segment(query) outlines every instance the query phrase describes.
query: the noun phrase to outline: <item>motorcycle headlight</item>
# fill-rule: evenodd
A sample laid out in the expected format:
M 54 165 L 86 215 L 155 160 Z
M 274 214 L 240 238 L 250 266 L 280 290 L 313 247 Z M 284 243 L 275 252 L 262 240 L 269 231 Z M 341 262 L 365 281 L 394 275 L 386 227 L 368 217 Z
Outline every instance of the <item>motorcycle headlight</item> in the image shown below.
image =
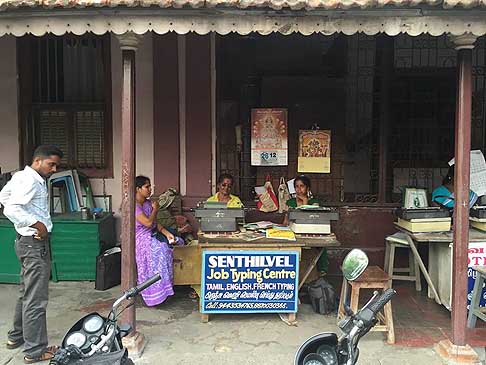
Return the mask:
M 327 365 L 327 364 L 323 358 L 319 355 L 315 353 L 311 353 L 307 355 L 306 355 L 303 361 L 303 365 Z
M 73 345 L 77 347 L 80 348 L 86 343 L 86 337 L 83 333 L 79 332 L 75 332 L 68 336 L 68 337 L 66 340 L 66 346 Z
M 103 318 L 98 315 L 94 315 L 87 317 L 83 324 L 83 328 L 86 332 L 90 333 L 94 333 L 98 331 L 102 328 L 104 322 Z
M 337 355 L 335 349 L 331 346 L 324 344 L 319 346 L 316 352 L 319 355 L 326 361 L 325 364 L 328 365 L 338 365 Z

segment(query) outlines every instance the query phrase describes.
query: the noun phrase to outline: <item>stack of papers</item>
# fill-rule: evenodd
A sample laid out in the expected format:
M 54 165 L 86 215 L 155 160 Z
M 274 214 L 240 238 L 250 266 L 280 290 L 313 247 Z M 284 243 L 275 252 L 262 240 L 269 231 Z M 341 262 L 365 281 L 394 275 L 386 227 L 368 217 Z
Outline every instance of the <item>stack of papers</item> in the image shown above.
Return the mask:
M 294 209 L 309 210 L 326 210 L 321 208 L 324 208 L 317 205 L 312 205 L 306 204 L 308 205 L 304 205 L 298 206 Z
M 237 234 L 237 238 L 241 239 L 248 242 L 255 241 L 259 239 L 265 238 L 265 235 L 261 233 L 253 232 L 241 232 Z
M 244 225 L 243 227 L 249 230 L 262 230 L 273 227 L 274 225 L 274 223 L 267 221 L 258 221 L 260 222 L 249 223 Z
M 481 150 L 471 150 L 470 153 L 470 189 L 474 192 L 479 196 L 486 195 L 486 161 L 484 156 Z M 455 164 L 455 160 L 454 158 L 449 161 L 449 165 L 451 166 Z

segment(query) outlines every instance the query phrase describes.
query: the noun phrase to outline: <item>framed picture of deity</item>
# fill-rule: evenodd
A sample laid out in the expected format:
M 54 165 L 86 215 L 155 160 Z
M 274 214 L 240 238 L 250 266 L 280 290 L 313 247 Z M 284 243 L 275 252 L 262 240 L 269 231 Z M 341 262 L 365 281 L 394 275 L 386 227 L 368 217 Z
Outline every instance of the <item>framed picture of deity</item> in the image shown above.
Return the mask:
M 288 164 L 288 132 L 287 128 L 288 124 L 286 109 L 267 108 L 260 108 L 251 110 L 251 164 L 254 166 L 284 166 Z
M 331 130 L 321 130 L 318 129 L 314 130 L 299 130 L 299 143 L 298 166 L 298 172 L 303 173 L 330 173 L 331 138 Z

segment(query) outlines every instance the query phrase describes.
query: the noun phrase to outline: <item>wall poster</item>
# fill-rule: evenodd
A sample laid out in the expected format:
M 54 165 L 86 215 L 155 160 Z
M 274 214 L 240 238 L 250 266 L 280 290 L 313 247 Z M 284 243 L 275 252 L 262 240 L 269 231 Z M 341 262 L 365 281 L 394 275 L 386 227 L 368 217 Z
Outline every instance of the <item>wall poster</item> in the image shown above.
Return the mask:
M 299 130 L 299 143 L 298 166 L 298 172 L 303 173 L 330 173 L 330 166 L 331 130 Z
M 262 108 L 257 109 L 252 109 L 251 114 L 251 166 L 284 166 L 288 164 L 288 146 L 287 113 L 287 109 Z

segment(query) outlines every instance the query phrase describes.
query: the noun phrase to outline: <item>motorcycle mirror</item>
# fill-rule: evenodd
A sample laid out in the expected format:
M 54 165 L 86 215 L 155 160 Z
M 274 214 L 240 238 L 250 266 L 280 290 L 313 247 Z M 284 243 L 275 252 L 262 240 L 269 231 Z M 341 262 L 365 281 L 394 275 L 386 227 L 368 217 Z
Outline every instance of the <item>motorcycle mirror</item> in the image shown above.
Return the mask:
M 343 274 L 347 281 L 353 281 L 357 279 L 364 272 L 367 267 L 369 263 L 368 257 L 367 257 L 366 253 L 359 249 L 352 249 L 346 256 L 343 262 L 342 267 Z

